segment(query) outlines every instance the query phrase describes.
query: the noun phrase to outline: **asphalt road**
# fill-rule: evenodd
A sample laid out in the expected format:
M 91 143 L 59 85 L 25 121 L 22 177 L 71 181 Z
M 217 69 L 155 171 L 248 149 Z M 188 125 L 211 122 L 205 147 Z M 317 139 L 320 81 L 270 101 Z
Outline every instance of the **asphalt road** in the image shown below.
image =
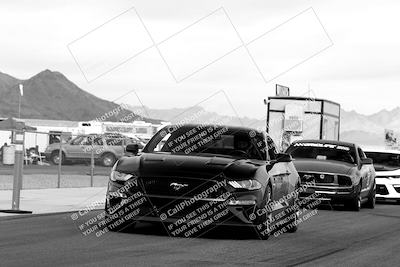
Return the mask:
M 83 236 L 71 218 L 71 214 L 61 214 L 27 217 L 10 217 L 0 219 L 0 266 L 54 266 L 69 265 L 139 266 L 169 265 L 178 266 L 234 266 L 291 266 L 295 265 L 312 266 L 399 266 L 400 260 L 400 205 L 389 204 L 387 205 L 378 205 L 375 210 L 364 209 L 360 212 L 333 210 L 319 210 L 318 214 L 303 223 L 296 234 L 285 234 L 262 241 L 250 230 L 242 230 L 235 228 L 220 228 L 200 238 L 191 239 L 170 237 L 159 226 L 141 223 L 135 229 L 122 233 L 106 233 L 100 237 L 92 236 Z M 94 211 L 93 216 L 100 212 Z

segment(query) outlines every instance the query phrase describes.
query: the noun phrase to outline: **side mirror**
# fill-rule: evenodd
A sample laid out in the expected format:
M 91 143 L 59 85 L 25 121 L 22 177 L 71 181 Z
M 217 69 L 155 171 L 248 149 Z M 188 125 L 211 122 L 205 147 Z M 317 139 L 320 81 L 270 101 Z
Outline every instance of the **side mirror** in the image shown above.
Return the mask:
M 361 165 L 369 165 L 373 164 L 373 160 L 370 158 L 363 158 L 365 159 L 361 159 Z
M 138 144 L 128 144 L 126 147 L 126 152 L 133 153 L 135 155 L 137 155 L 139 151 L 139 147 Z
M 291 162 L 292 160 L 292 158 L 290 154 L 284 153 L 278 153 L 276 157 L 277 162 Z

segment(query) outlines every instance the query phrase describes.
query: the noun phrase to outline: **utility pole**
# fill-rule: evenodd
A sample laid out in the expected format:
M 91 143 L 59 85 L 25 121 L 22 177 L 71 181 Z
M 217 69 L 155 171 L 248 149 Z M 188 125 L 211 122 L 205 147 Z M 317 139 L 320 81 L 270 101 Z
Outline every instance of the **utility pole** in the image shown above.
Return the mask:
M 18 114 L 18 118 L 20 119 L 21 103 L 21 98 L 23 95 L 23 84 L 19 84 L 19 92 L 20 90 L 19 95 L 19 103 Z

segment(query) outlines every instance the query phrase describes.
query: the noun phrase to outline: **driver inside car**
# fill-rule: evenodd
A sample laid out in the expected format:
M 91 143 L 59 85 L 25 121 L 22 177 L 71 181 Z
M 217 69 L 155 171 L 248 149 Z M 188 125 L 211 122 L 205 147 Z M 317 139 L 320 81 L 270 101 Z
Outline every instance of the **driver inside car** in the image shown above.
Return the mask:
M 237 140 L 235 148 L 236 151 L 242 151 L 246 153 L 248 157 L 249 157 L 254 154 L 254 150 L 252 144 L 249 139 L 242 138 L 238 140 Z

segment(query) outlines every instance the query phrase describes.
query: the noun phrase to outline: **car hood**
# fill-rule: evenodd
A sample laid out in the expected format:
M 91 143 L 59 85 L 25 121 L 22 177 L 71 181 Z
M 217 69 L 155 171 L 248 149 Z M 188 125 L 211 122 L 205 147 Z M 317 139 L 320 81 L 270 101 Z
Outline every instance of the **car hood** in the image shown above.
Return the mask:
M 308 172 L 329 173 L 343 175 L 349 175 L 357 169 L 357 165 L 343 162 L 328 160 L 305 159 L 294 159 L 293 162 L 298 172 Z
M 400 169 L 396 169 L 394 170 L 383 171 L 379 170 L 375 170 L 376 172 L 376 176 L 383 177 L 389 177 L 396 176 L 400 176 Z
M 259 167 L 264 164 L 260 161 L 254 161 L 250 160 L 229 158 L 214 156 L 199 156 L 177 155 L 157 153 L 143 153 L 142 155 L 131 157 L 125 157 L 119 160 L 115 170 L 126 173 L 132 173 L 138 176 L 145 177 L 153 177 L 174 176 L 200 178 L 210 179 L 215 178 L 223 174 L 228 177 L 238 179 L 245 179 L 252 178 Z
M 400 184 L 400 178 L 393 177 L 395 178 L 389 177 L 381 177 L 383 176 L 379 177 L 377 175 L 376 179 L 376 183 L 378 184 L 395 185 L 396 185 Z
M 400 184 L 400 169 L 396 169 L 398 170 L 388 171 L 376 171 L 376 178 L 377 184 Z

